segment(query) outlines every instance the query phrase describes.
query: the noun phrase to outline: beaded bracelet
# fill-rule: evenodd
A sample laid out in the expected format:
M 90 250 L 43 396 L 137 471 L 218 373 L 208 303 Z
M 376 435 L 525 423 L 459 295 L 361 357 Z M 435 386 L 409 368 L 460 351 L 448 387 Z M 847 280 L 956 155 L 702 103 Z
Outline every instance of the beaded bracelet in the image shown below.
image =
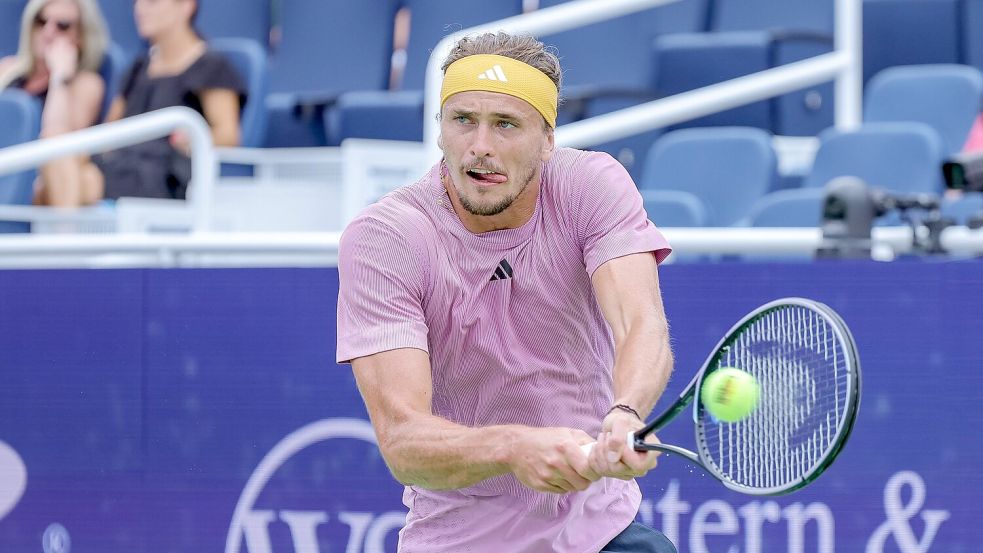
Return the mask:
M 624 404 L 616 404 L 609 409 L 608 414 L 616 410 L 620 410 L 634 415 L 634 416 L 640 420 L 642 419 L 638 412 L 634 409 L 628 405 Z

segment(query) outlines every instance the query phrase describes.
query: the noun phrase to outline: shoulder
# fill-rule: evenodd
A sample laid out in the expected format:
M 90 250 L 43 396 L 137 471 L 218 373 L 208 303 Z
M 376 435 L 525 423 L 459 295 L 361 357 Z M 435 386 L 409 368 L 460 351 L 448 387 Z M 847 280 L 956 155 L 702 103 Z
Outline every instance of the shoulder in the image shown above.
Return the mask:
M 232 63 L 223 53 L 208 49 L 184 72 L 184 80 L 193 88 L 203 89 L 208 88 L 229 89 L 240 92 L 244 89 L 243 80 Z
M 11 83 L 21 76 L 17 74 L 19 65 L 17 57 L 12 56 L 9 56 L 0 58 L 0 82 L 9 83 L 5 86 L 10 86 Z
M 0 74 L 4 71 L 8 70 L 14 66 L 17 62 L 17 58 L 14 56 L 6 56 L 1 58 L 0 59 Z
M 421 263 L 429 259 L 439 230 L 431 212 L 427 208 L 426 202 L 429 192 L 429 181 L 432 177 L 432 171 L 417 182 L 397 189 L 387 194 L 364 209 L 346 228 L 342 236 L 342 248 L 354 246 L 358 242 L 377 241 L 379 250 L 388 251 L 390 256 L 399 257 L 412 253 Z
M 603 196 L 611 190 L 635 190 L 636 186 L 627 171 L 620 163 L 607 153 L 580 150 L 569 148 L 557 148 L 544 167 L 543 179 L 547 193 L 553 196 L 557 204 L 566 207 L 579 207 L 584 198 Z
M 338 255 L 338 266 L 341 275 L 346 278 L 350 286 L 364 286 L 368 283 L 357 284 L 351 279 L 380 281 L 379 275 L 386 275 L 403 286 L 422 294 L 427 287 L 432 263 L 433 228 L 425 214 L 404 203 L 397 201 L 390 195 L 367 208 L 346 227 L 340 239 Z
M 72 88 L 76 90 L 97 91 L 102 91 L 105 87 L 105 83 L 102 77 L 97 73 L 90 71 L 80 71 L 72 81 Z
M 581 150 L 570 148 L 557 148 L 544 166 L 544 180 L 557 188 L 573 192 L 609 184 L 611 180 L 626 181 L 634 185 L 630 176 L 621 164 L 607 153 Z
M 124 74 L 122 81 L 124 90 L 130 88 L 135 80 L 142 75 L 145 75 L 146 69 L 149 62 L 149 55 L 145 52 L 140 54 L 132 61 Z
M 214 70 L 217 68 L 228 68 L 232 67 L 231 61 L 221 52 L 209 48 L 205 50 L 194 65 L 207 70 Z
M 210 77 L 213 79 L 225 79 L 238 77 L 235 67 L 229 59 L 224 53 L 210 49 L 206 49 L 196 62 L 188 69 L 188 73 L 198 75 Z
M 127 71 L 127 75 L 132 75 L 143 71 L 149 63 L 149 52 L 142 52 L 136 56 L 130 64 Z
M 360 228 L 362 233 L 369 229 L 374 237 L 422 250 L 436 230 L 433 221 L 418 200 L 418 190 L 414 190 L 415 184 L 391 192 L 366 208 L 346 229 Z

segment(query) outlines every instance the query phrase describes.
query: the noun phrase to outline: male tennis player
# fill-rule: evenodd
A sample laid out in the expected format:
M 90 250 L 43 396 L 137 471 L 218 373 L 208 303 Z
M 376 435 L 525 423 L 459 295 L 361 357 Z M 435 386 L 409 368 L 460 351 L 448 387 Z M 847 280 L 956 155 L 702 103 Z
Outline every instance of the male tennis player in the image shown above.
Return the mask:
M 404 501 L 409 511 L 398 550 L 405 553 L 675 552 L 671 543 L 660 533 L 633 522 L 642 497 L 634 478 L 656 466 L 656 454 L 635 452 L 626 442 L 627 431 L 639 428 L 666 385 L 672 362 L 656 267 L 671 251 L 666 241 L 645 215 L 637 189 L 624 169 L 607 154 L 553 147 L 561 71 L 557 57 L 535 39 L 499 33 L 461 39 L 444 64 L 440 119 L 442 158 L 419 182 L 395 191 L 369 207 L 346 230 L 341 240 L 337 359 L 351 364 L 389 469 L 405 486 Z M 588 457 L 579 446 L 598 441 Z

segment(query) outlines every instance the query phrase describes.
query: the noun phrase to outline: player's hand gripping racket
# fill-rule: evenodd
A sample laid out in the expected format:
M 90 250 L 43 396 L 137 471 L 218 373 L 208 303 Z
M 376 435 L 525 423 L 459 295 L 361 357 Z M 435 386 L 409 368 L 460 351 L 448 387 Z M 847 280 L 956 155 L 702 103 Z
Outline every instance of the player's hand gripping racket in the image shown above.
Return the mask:
M 785 298 L 763 305 L 744 317 L 727 333 L 674 404 L 642 429 L 628 436 L 636 451 L 657 450 L 682 456 L 701 467 L 731 490 L 754 495 L 780 495 L 801 488 L 817 478 L 833 461 L 848 438 L 857 413 L 860 399 L 860 366 L 853 337 L 842 320 L 829 306 L 803 298 Z M 747 417 L 732 423 L 718 421 L 705 408 L 698 393 L 706 376 L 723 367 L 736 367 L 754 375 L 759 385 L 758 405 Z M 697 453 L 673 445 L 644 443 L 645 436 L 662 428 L 688 406 L 693 401 Z M 586 444 L 584 450 L 589 453 L 594 444 Z

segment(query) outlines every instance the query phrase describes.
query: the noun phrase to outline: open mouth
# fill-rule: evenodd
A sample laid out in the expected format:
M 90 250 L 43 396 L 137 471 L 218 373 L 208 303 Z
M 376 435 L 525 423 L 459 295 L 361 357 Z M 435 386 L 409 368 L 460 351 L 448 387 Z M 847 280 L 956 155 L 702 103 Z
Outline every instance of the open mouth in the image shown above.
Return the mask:
M 500 184 L 508 180 L 506 175 L 491 170 L 479 168 L 468 169 L 467 172 L 468 176 L 479 184 L 484 185 Z

